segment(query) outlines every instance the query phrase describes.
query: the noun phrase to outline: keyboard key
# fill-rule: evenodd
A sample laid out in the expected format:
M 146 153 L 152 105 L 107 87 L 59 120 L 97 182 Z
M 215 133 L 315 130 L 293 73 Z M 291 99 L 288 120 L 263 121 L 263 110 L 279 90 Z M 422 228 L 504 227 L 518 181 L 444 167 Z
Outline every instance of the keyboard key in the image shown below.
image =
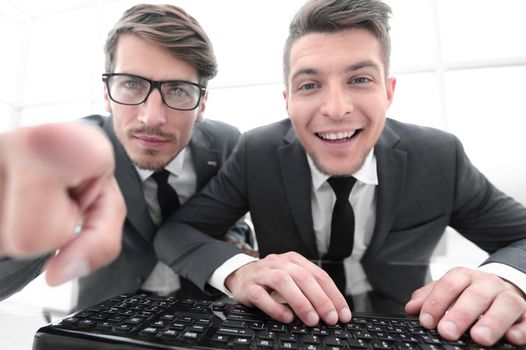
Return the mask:
M 198 338 L 199 337 L 199 333 L 197 332 L 185 331 L 182 336 L 186 339 L 190 339 L 194 340 Z
M 297 346 L 296 342 L 280 342 L 280 349 L 296 349 L 297 347 Z
M 265 339 L 261 339 L 257 341 L 256 342 L 256 346 L 259 348 L 273 348 L 274 341 Z
M 304 344 L 320 344 L 320 339 L 318 336 L 314 335 L 303 335 L 302 338 L 301 338 Z
M 212 341 L 222 343 L 227 343 L 229 338 L 229 337 L 224 335 L 220 335 L 216 334 L 211 339 Z
M 217 334 L 228 335 L 244 337 L 253 337 L 254 335 L 254 331 L 250 330 L 231 328 L 227 328 L 221 327 L 217 332 Z

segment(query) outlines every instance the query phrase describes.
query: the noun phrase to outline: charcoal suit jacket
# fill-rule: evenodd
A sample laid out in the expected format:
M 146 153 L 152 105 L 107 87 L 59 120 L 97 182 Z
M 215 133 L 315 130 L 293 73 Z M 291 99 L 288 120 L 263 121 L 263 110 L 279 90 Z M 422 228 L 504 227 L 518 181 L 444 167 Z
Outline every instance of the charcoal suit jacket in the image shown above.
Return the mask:
M 384 129 L 374 149 L 379 180 L 376 192 L 376 220 L 372 239 L 361 261 L 369 282 L 374 289 L 401 301 L 406 301 L 412 291 L 427 282 L 429 260 L 446 227 L 450 226 L 490 254 L 485 263 L 496 262 L 508 265 L 526 273 L 526 208 L 501 192 L 481 173 L 470 162 L 457 138 L 446 132 L 387 119 Z M 202 245 L 175 245 L 173 238 L 182 232 L 218 236 L 242 215 L 250 210 L 261 257 L 274 253 L 297 252 L 314 261 L 319 259 L 313 228 L 311 208 L 311 177 L 306 155 L 288 119 L 247 132 L 242 136 L 234 152 L 218 174 L 200 193 L 193 197 L 171 217 L 171 230 L 161 229 L 155 238 L 154 245 L 160 257 L 173 265 L 176 271 L 203 287 L 208 277 L 207 273 L 199 275 L 191 267 L 207 259 L 200 252 Z

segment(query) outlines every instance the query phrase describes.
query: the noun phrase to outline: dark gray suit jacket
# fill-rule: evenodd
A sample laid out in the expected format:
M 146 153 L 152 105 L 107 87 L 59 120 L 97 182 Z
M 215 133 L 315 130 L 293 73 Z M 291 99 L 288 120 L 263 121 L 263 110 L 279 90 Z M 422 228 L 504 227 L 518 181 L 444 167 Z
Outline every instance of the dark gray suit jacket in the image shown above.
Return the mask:
M 526 273 L 526 208 L 499 191 L 471 164 L 457 138 L 443 131 L 401 123 L 388 119 L 375 148 L 379 180 L 376 195 L 376 221 L 372 240 L 361 261 L 373 288 L 400 301 L 406 300 L 412 291 L 426 282 L 426 273 L 430 257 L 446 227 L 450 226 L 490 254 L 486 262 L 498 262 L 512 266 Z M 172 231 L 161 229 L 153 242 L 160 257 L 177 263 L 176 271 L 202 286 L 209 276 L 193 274 L 190 268 L 204 257 L 199 254 L 191 254 L 191 247 L 175 246 L 173 237 L 182 232 L 203 232 L 216 237 L 246 212 L 250 210 L 261 255 L 295 251 L 312 260 L 319 258 L 314 236 L 311 209 L 311 177 L 306 155 L 289 121 L 289 119 L 250 131 L 242 136 L 235 151 L 216 177 L 171 218 L 174 222 Z
M 89 306 L 121 293 L 136 291 L 150 274 L 158 260 L 152 243 L 158 229 L 151 219 L 144 197 L 141 181 L 132 163 L 114 132 L 111 118 L 94 115 L 84 119 L 101 127 L 109 138 L 114 148 L 116 163 L 115 177 L 123 194 L 127 208 L 127 214 L 123 229 L 122 250 L 116 261 L 79 280 L 79 291 L 78 308 Z M 239 137 L 239 132 L 236 128 L 218 121 L 207 120 L 195 126 L 189 146 L 191 150 L 197 179 L 197 190 L 201 189 L 217 172 L 231 153 Z M 20 289 L 38 275 L 48 256 L 28 261 L 7 260 L 0 263 L 0 298 L 6 297 Z M 231 245 L 207 238 L 209 246 L 215 254 L 207 257 L 211 265 L 215 266 L 231 255 L 240 251 Z M 230 229 L 242 231 L 247 228 L 240 225 Z M 193 241 L 192 237 L 185 238 L 184 232 L 176 241 L 188 239 Z M 228 227 L 223 233 L 228 232 Z

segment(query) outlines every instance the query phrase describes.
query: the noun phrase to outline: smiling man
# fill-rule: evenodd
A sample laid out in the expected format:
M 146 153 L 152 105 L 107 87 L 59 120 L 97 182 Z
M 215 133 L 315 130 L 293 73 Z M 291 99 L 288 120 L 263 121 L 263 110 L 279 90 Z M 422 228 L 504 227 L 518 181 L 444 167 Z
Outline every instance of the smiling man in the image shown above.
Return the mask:
M 351 319 L 350 308 L 343 295 L 373 295 L 393 312 L 418 313 L 423 326 L 437 329 L 445 339 L 458 339 L 469 327 L 473 339 L 483 345 L 493 344 L 503 335 L 516 344 L 526 344 L 526 303 L 524 299 L 526 264 L 520 257 L 526 255 L 526 209 L 494 187 L 470 162 L 457 138 L 443 131 L 402 123 L 385 117 L 394 95 L 395 79 L 389 76 L 389 6 L 377 0 L 310 0 L 303 6 L 292 21 L 284 55 L 285 100 L 289 119 L 250 131 L 242 136 L 235 151 L 215 178 L 174 215 L 173 231 L 161 229 L 153 243 L 162 258 L 179 262 L 179 269 L 199 263 L 204 255 L 170 243 L 178 233 L 218 235 L 244 213 L 250 210 L 262 259 L 248 263 L 242 256 L 232 256 L 226 263 L 233 272 L 224 274 L 225 290 L 242 303 L 259 307 L 275 319 L 290 323 L 294 313 L 310 326 L 322 320 L 329 324 Z M 436 282 L 427 280 L 427 262 L 448 225 L 491 254 L 478 269 L 455 268 Z M 194 282 L 202 285 L 208 276 L 193 274 Z M 290 308 L 278 300 L 284 299 Z

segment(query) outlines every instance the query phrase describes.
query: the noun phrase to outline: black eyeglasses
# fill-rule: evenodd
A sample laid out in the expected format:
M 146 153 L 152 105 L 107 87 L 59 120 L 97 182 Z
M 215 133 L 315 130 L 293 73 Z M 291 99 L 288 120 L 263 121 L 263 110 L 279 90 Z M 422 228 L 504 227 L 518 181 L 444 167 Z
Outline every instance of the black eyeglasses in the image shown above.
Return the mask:
M 196 83 L 180 80 L 158 81 L 151 80 L 137 75 L 121 73 L 106 73 L 102 75 L 102 81 L 106 84 L 110 99 L 117 103 L 125 105 L 138 105 L 144 102 L 155 88 L 159 90 L 163 101 L 168 107 L 175 110 L 184 111 L 194 110 L 199 105 L 201 98 L 206 92 L 206 87 Z

